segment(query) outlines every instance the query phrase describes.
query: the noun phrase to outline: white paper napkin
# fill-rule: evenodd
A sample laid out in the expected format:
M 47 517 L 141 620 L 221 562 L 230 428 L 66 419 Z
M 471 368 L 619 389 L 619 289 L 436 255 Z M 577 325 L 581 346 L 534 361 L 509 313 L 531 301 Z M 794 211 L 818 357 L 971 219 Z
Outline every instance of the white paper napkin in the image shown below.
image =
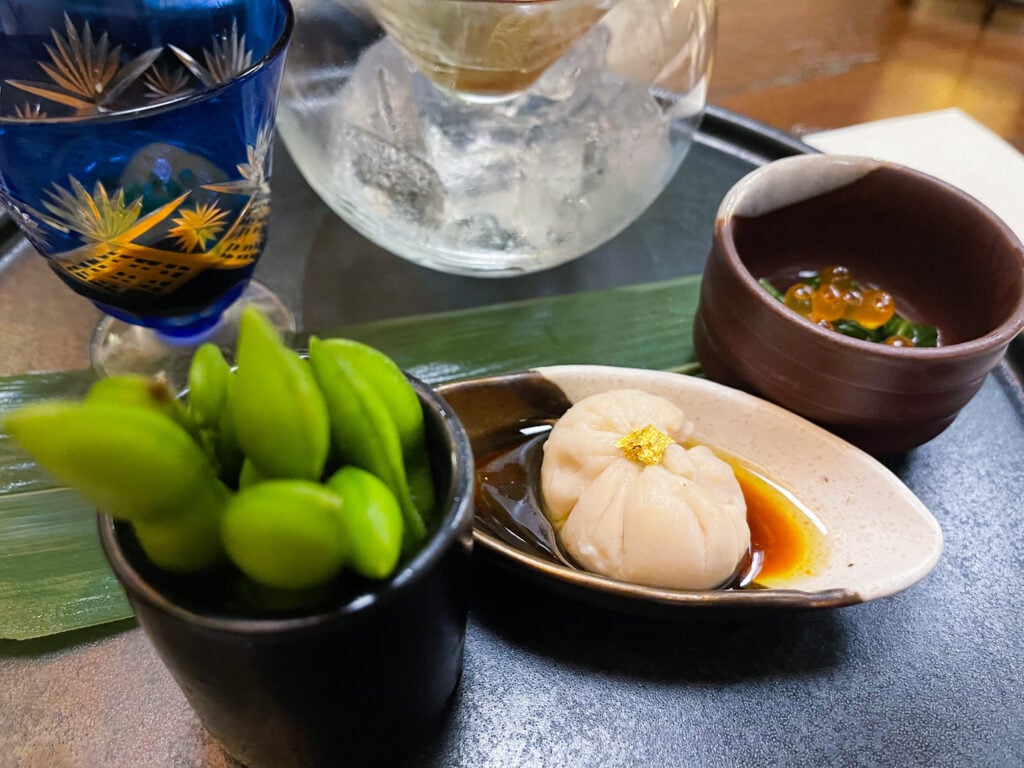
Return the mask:
M 958 187 L 980 200 L 1005 221 L 1020 238 L 1024 239 L 1024 156 L 1012 146 L 962 111 L 954 108 L 867 123 L 808 135 L 801 138 L 808 144 L 826 153 L 865 155 L 902 164 L 932 175 Z

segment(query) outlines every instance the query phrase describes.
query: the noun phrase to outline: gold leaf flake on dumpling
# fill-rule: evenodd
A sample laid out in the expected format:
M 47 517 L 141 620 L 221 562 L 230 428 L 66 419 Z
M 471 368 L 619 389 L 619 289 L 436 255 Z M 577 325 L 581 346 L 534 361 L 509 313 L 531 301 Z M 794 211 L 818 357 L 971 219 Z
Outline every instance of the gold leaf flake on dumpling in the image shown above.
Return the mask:
M 624 456 L 633 461 L 647 465 L 655 465 L 661 462 L 665 451 L 673 442 L 672 438 L 660 431 L 654 425 L 650 425 L 634 430 L 616 442 L 616 446 L 622 449 Z

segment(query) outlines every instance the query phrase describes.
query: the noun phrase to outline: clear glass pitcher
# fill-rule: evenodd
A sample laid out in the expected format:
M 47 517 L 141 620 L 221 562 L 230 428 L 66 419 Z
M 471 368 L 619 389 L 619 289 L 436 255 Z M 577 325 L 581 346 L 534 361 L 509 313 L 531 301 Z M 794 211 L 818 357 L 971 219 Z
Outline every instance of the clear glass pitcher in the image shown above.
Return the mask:
M 690 146 L 704 109 L 714 38 L 714 0 L 529 0 L 294 0 L 298 21 L 282 90 L 279 128 L 300 170 L 326 203 L 359 232 L 396 254 L 424 266 L 452 273 L 498 277 L 538 271 L 583 255 L 618 234 L 651 204 L 675 173 Z

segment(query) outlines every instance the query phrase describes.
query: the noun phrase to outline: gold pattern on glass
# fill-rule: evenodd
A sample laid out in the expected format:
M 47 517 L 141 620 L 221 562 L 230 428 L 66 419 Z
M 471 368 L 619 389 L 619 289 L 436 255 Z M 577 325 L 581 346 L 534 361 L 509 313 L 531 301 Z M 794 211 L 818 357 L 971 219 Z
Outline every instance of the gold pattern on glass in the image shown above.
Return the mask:
M 84 245 L 54 256 L 54 264 L 76 279 L 111 292 L 153 295 L 169 294 L 206 269 L 234 269 L 252 264 L 261 252 L 269 210 L 269 188 L 266 166 L 272 138 L 271 126 L 263 126 L 254 145 L 247 145 L 247 162 L 236 166 L 242 178 L 201 187 L 219 194 L 247 196 L 246 201 L 233 221 L 228 221 L 229 212 L 214 202 L 186 204 L 193 191 L 188 191 L 143 216 L 141 197 L 128 201 L 122 188 L 110 192 L 98 181 L 91 192 L 78 180 L 70 176 L 68 188 L 55 183 L 44 206 L 49 213 L 34 212 L 48 226 L 84 240 Z
M 181 208 L 179 211 L 180 217 L 172 219 L 176 226 L 170 230 L 169 235 L 177 239 L 184 251 L 204 250 L 209 241 L 216 239 L 218 234 L 223 230 L 228 212 L 220 209 L 215 203 L 195 205 L 192 209 Z
M 111 197 L 102 183 L 97 182 L 91 194 L 75 177 L 69 177 L 70 191 L 54 183 L 54 190 L 46 192 L 51 199 L 43 204 L 55 218 L 54 227 L 66 232 L 74 231 L 87 241 L 97 243 L 113 242 L 127 234 L 130 239 L 140 232 L 132 229 L 140 217 L 142 205 L 141 198 L 126 204 L 123 190 L 117 190 Z
M 65 37 L 52 29 L 53 46 L 45 46 L 51 62 L 38 61 L 38 65 L 53 83 L 40 83 L 21 80 L 6 80 L 9 85 L 37 96 L 73 108 L 79 116 L 108 111 L 108 105 L 145 71 L 155 61 L 162 51 L 160 47 L 152 48 L 125 63 L 121 64 L 121 45 L 111 47 L 106 31 L 96 40 L 88 22 L 84 22 L 81 32 L 76 29 L 69 16 L 65 13 Z
M 4 205 L 9 213 L 16 221 L 19 227 L 27 234 L 40 250 L 47 250 L 48 241 L 40 225 L 42 218 L 36 211 L 12 199 L 7 195 L 1 195 L 0 204 Z
M 249 68 L 252 62 L 252 51 L 246 48 L 246 37 L 244 33 L 239 36 L 237 20 L 233 20 L 231 30 L 213 38 L 211 50 L 203 50 L 204 59 L 206 63 L 205 67 L 193 57 L 175 45 L 168 46 L 195 77 L 207 87 L 212 88 L 229 81 Z
M 170 69 L 155 64 L 146 73 L 143 80 L 147 90 L 146 99 L 162 99 L 178 97 L 191 92 L 189 74 L 180 66 Z
M 127 200 L 123 187 L 110 192 L 98 181 L 90 191 L 72 175 L 66 187 L 55 183 L 43 203 L 46 213 L 9 199 L 8 206 L 30 225 L 36 243 L 46 240 L 37 222 L 81 240 L 83 245 L 55 256 L 54 265 L 79 281 L 113 292 L 158 295 L 172 292 L 206 269 L 234 269 L 251 265 L 261 253 L 269 211 L 267 165 L 273 134 L 271 125 L 263 125 L 254 144 L 247 146 L 247 161 L 236 166 L 240 178 L 203 186 L 203 190 L 219 195 L 244 196 L 244 204 L 225 206 L 218 199 L 202 202 L 191 199 L 191 190 L 143 215 L 143 197 Z M 64 36 L 51 28 L 53 45 L 45 45 L 50 61 L 37 63 L 52 83 L 8 80 L 12 87 L 71 108 L 80 116 L 109 111 L 111 103 L 142 75 L 147 99 L 173 98 L 191 92 L 191 75 L 210 88 L 225 83 L 251 66 L 253 55 L 234 20 L 230 30 L 213 37 L 211 50 L 203 50 L 205 67 L 178 47 L 169 46 L 185 67 L 168 68 L 155 63 L 164 49 L 157 46 L 122 64 L 121 45 L 112 46 L 106 31 L 97 38 L 87 21 L 78 30 L 66 13 Z M 40 103 L 15 105 L 13 117 L 24 121 L 48 117 Z M 230 220 L 232 210 L 239 212 Z
M 247 195 L 248 199 L 241 213 L 223 239 L 210 250 L 227 265 L 242 266 L 251 263 L 259 256 L 270 209 L 270 188 L 267 173 L 267 165 L 273 138 L 273 125 L 265 124 L 258 133 L 256 145 L 247 145 L 247 162 L 235 166 L 242 178 L 234 181 L 204 185 L 204 189 L 224 194 Z
M 15 116 L 20 119 L 25 120 L 33 120 L 44 119 L 48 116 L 46 112 L 42 110 L 41 103 L 30 104 L 27 102 L 23 104 L 15 106 Z
M 251 67 L 254 53 L 246 47 L 246 35 L 238 30 L 237 19 L 233 20 L 230 30 L 213 36 L 210 49 L 202 50 L 205 66 L 187 52 L 174 45 L 167 45 L 185 67 L 167 68 L 156 63 L 165 48 L 161 46 L 151 48 L 122 64 L 122 45 L 112 45 L 106 31 L 96 38 L 88 21 L 78 30 L 66 12 L 64 35 L 54 29 L 50 30 L 54 44 L 44 46 L 51 60 L 36 62 L 50 82 L 7 80 L 8 84 L 22 91 L 71 108 L 77 117 L 112 111 L 113 102 L 142 76 L 145 89 L 145 99 L 159 100 L 184 96 L 192 91 L 190 74 L 209 89 L 228 82 Z M 48 117 L 41 109 L 26 113 L 25 108 L 18 106 L 9 117 L 28 120 Z

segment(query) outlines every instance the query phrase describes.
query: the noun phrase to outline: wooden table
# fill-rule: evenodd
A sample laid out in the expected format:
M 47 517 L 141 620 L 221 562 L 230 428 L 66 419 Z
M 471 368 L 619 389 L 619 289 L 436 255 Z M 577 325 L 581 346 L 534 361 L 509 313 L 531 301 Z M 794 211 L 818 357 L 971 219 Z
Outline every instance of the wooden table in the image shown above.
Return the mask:
M 1023 151 L 1024 147 L 1024 92 L 1020 85 L 1024 62 L 1024 10 L 1004 6 L 985 26 L 982 0 L 720 0 L 717 56 L 710 91 L 711 101 L 785 130 L 800 134 L 918 112 L 957 106 Z

